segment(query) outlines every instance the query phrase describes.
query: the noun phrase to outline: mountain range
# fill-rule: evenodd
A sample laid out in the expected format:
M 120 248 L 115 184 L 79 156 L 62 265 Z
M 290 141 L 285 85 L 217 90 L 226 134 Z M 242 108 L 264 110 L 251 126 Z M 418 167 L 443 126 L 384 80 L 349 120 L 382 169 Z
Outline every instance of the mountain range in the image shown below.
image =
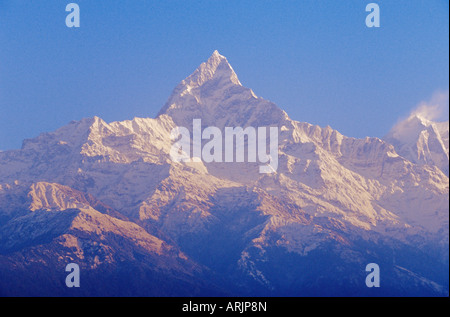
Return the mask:
M 416 116 L 399 123 L 382 139 L 371 137 L 360 139 L 345 136 L 328 126 L 322 127 L 294 120 L 274 103 L 256 96 L 252 90 L 243 86 L 226 58 L 215 51 L 210 58 L 179 84 L 155 118 L 139 118 L 108 123 L 98 117 L 74 121 L 58 129 L 24 141 L 21 149 L 0 152 L 0 295 L 7 296 L 449 296 L 449 124 L 430 121 Z M 174 162 L 170 155 L 172 143 L 171 132 L 175 127 L 185 127 L 191 131 L 193 119 L 201 119 L 202 126 L 227 127 L 278 127 L 278 169 L 272 173 L 260 174 L 255 162 Z M 69 263 L 80 264 L 81 288 L 67 288 L 65 266 Z M 380 288 L 368 288 L 365 283 L 368 263 L 377 263 L 380 268 L 381 284 Z

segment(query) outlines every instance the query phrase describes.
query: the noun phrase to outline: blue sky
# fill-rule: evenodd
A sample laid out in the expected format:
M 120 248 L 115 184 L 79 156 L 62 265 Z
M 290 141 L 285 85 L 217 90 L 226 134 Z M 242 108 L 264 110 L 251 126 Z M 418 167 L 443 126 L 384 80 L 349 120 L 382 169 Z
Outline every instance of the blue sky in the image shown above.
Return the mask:
M 259 96 L 270 100 L 286 111 L 293 119 L 323 126 L 329 125 L 347 136 L 358 137 L 372 136 L 381 137 L 402 117 L 406 116 L 419 103 L 430 99 L 438 91 L 449 91 L 449 0 L 406 1 L 322 0 L 289 1 L 241 0 L 214 1 L 70 0 L 0 0 L 0 150 L 20 148 L 23 139 L 35 137 L 42 132 L 52 131 L 72 121 L 96 115 L 108 122 L 136 117 L 154 117 L 179 82 L 190 74 L 217 49 L 230 62 L 243 85 L 251 88 Z M 365 7 L 370 1 L 380 5 L 381 28 L 367 28 Z M 65 6 L 71 2 L 77 3 L 81 11 L 81 28 L 67 28 Z

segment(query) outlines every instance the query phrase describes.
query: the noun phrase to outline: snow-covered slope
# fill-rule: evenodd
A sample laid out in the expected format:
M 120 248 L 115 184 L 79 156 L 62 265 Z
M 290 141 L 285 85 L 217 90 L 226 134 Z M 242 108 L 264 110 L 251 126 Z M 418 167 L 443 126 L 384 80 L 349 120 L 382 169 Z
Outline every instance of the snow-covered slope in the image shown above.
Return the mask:
M 409 294 L 442 294 L 448 292 L 448 258 L 449 180 L 444 171 L 438 145 L 446 145 L 448 175 L 448 125 L 430 124 L 426 127 L 428 153 L 424 150 L 417 161 L 407 156 L 397 143 L 376 138 L 357 139 L 346 137 L 330 127 L 321 127 L 293 120 L 273 103 L 258 97 L 241 83 L 226 58 L 215 51 L 209 59 L 177 86 L 155 119 L 144 118 L 108 123 L 97 117 L 82 120 L 24 142 L 21 150 L 0 152 L 0 249 L 4 249 L 0 264 L 11 271 L 9 259 L 13 258 L 16 264 L 30 252 L 30 244 L 39 248 L 40 252 L 53 252 L 60 263 L 66 261 L 57 249 L 64 244 L 61 237 L 75 232 L 88 240 L 103 241 L 109 258 L 136 263 L 135 248 L 145 248 L 145 263 L 177 272 L 170 276 L 173 283 L 192 282 L 187 276 L 202 276 L 200 289 L 218 290 L 215 285 L 221 285 L 221 291 L 231 294 L 302 295 L 318 294 L 343 295 L 320 284 L 328 279 L 336 288 L 344 288 L 348 294 L 365 294 L 364 265 L 373 261 L 382 263 L 390 275 L 386 280 L 394 295 Z M 279 132 L 278 167 L 275 173 L 259 174 L 258 163 L 173 162 L 170 156 L 172 128 L 182 126 L 192 130 L 192 119 L 201 119 L 202 127 L 277 127 Z M 405 144 L 417 141 L 407 125 L 391 135 Z M 439 285 L 418 290 L 403 283 L 399 275 L 409 281 L 416 279 L 415 285 Z M 78 254 L 75 241 L 81 237 L 69 238 L 74 254 Z M 129 246 L 127 254 L 118 251 L 122 242 Z M 39 227 L 48 227 L 41 231 L 35 231 Z M 77 255 L 77 261 L 85 261 Z

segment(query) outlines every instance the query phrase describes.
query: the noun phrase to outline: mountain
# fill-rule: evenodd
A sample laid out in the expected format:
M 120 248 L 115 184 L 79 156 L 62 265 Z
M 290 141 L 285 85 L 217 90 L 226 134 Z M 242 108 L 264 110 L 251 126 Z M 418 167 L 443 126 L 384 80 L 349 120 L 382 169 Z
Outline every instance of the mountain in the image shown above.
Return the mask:
M 417 162 L 400 153 L 395 143 L 375 138 L 358 139 L 347 137 L 330 127 L 321 127 L 293 120 L 273 103 L 256 96 L 250 89 L 243 86 L 226 58 L 215 51 L 210 58 L 176 87 L 156 118 L 142 118 L 108 123 L 97 117 L 85 119 L 25 141 L 20 150 L 0 152 L 0 269 L 2 294 L 102 295 L 169 295 L 288 296 L 448 296 L 449 237 L 449 178 L 435 162 Z M 183 126 L 193 135 L 193 119 L 201 119 L 201 128 L 214 127 L 223 132 L 228 127 L 276 127 L 278 132 L 277 166 L 272 173 L 260 173 L 261 162 L 237 162 L 192 160 L 177 162 L 171 159 L 172 129 Z M 64 268 L 70 261 L 80 264 L 82 277 L 89 276 L 89 285 L 73 292 L 64 286 Z M 368 288 L 365 283 L 367 263 L 380 265 L 382 288 Z M 45 288 L 27 279 L 33 271 L 39 281 L 48 280 Z M 17 275 L 23 277 L 19 284 L 16 279 Z M 243 142 L 249 149 L 249 138 Z

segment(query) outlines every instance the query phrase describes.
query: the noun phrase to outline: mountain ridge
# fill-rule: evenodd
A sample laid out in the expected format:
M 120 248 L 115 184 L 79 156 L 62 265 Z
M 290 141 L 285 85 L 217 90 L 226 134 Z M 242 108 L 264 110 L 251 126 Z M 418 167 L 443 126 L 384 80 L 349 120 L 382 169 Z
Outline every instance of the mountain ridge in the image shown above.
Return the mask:
M 258 97 L 248 88 L 243 87 L 225 57 L 215 51 L 211 57 L 176 87 L 156 118 L 137 118 L 107 123 L 98 117 L 84 119 L 24 142 L 21 150 L 0 152 L 0 233 L 7 233 L 20 225 L 32 234 L 35 221 L 54 223 L 61 216 L 54 212 L 69 210 L 68 215 L 84 217 L 75 234 L 95 242 L 103 241 L 105 257 L 120 254 L 126 262 L 96 263 L 94 255 L 86 268 L 93 271 L 112 266 L 119 270 L 128 260 L 140 267 L 140 263 L 132 254 L 141 252 L 132 231 L 151 237 L 177 251 L 162 254 L 168 263 L 183 262 L 173 266 L 174 274 L 167 275 L 171 283 L 195 286 L 195 281 L 186 277 L 190 267 L 200 281 L 198 294 L 207 294 L 207 289 L 228 294 L 303 295 L 320 293 L 322 279 L 329 279 L 331 284 L 349 294 L 367 293 L 362 272 L 366 261 L 379 261 L 388 272 L 387 283 L 394 294 L 423 294 L 411 285 L 422 285 L 424 294 L 442 295 L 448 292 L 448 218 L 449 178 L 435 165 L 416 163 L 397 153 L 395 145 L 378 138 L 350 139 L 330 127 L 321 127 L 293 120 L 275 104 Z M 226 127 L 275 126 L 279 129 L 278 168 L 274 174 L 258 174 L 258 163 L 172 162 L 170 155 L 172 129 L 180 125 L 192 129 L 192 119 L 201 119 L 204 126 Z M 61 256 L 60 234 L 68 234 L 66 225 L 36 248 L 49 255 L 48 262 L 60 265 L 68 258 Z M 13 255 L 0 253 L 0 266 L 11 272 L 8 257 L 19 259 L 33 251 L 25 247 L 16 247 Z M 145 251 L 141 268 L 155 264 L 164 271 L 164 263 L 153 253 Z M 0 240 L 0 249 L 12 251 L 10 237 Z M 115 224 L 114 234 L 101 234 L 111 223 Z M 83 263 L 76 248 L 70 251 L 71 257 Z M 119 240 L 127 246 L 126 252 L 121 254 Z M 69 225 L 72 218 L 60 220 Z M 325 262 L 311 270 L 317 261 Z M 150 280 L 158 277 L 143 274 Z M 321 294 L 336 295 L 330 290 Z M 146 293 L 133 288 L 135 294 Z M 52 247 L 58 250 L 52 258 Z M 49 274 L 40 267 L 41 274 Z M 434 263 L 438 269 L 430 270 Z M 36 211 L 39 219 L 32 216 Z

